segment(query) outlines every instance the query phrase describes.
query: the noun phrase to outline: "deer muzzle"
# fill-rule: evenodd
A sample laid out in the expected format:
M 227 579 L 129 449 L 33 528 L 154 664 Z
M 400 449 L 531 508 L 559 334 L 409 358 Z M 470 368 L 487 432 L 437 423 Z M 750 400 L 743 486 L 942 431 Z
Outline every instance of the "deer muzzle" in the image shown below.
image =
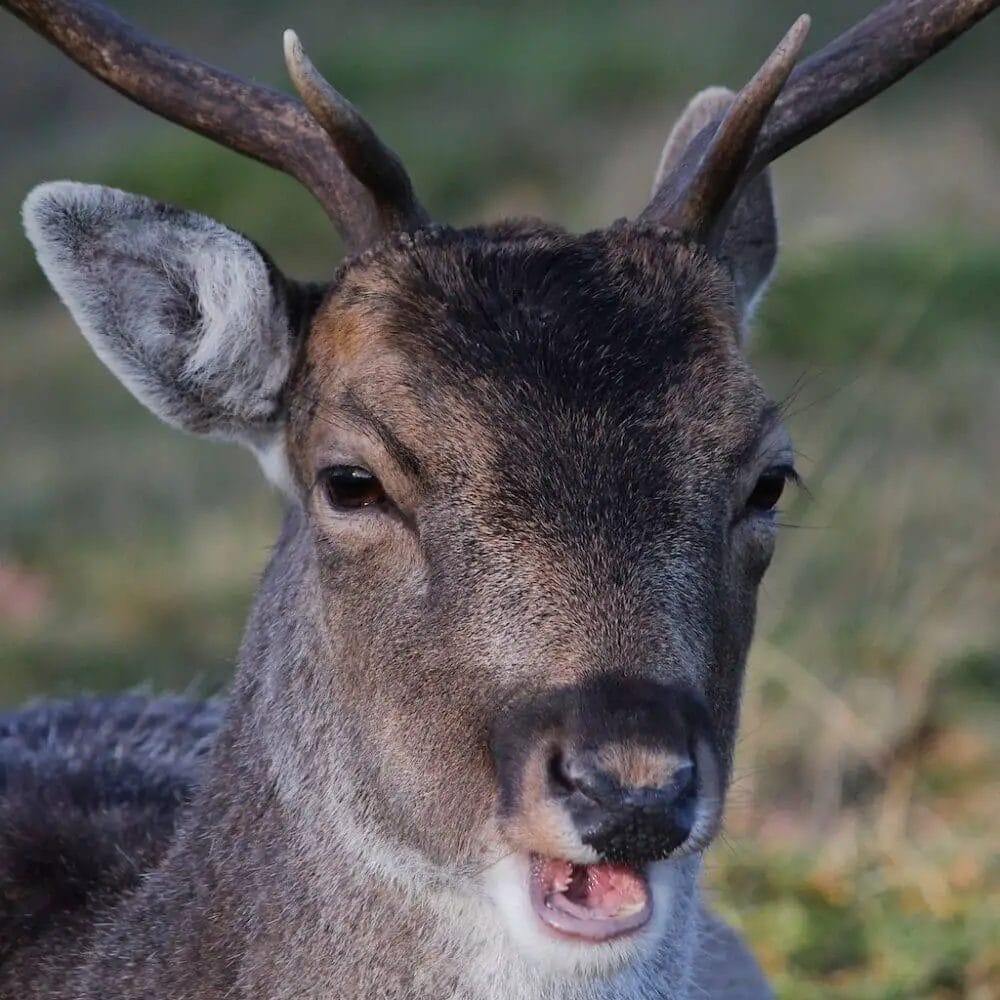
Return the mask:
M 501 713 L 493 724 L 491 745 L 498 777 L 500 827 L 509 847 L 529 858 L 529 891 L 534 911 L 544 924 L 559 935 L 589 941 L 603 941 L 635 932 L 649 921 L 654 903 L 646 874 L 649 865 L 703 848 L 718 829 L 721 798 L 720 769 L 708 715 L 699 697 L 691 690 L 644 679 L 598 676 L 578 686 L 557 689 L 524 701 Z

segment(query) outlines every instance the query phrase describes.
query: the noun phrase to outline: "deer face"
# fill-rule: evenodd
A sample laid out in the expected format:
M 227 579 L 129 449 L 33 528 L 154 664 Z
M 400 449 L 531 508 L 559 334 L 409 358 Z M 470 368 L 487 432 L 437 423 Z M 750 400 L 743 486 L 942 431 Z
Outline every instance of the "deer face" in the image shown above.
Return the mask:
M 522 862 L 523 899 L 539 928 L 560 939 L 605 943 L 645 926 L 656 904 L 647 881 L 649 865 L 702 849 L 717 830 L 758 583 L 771 555 L 776 530 L 772 508 L 791 469 L 791 454 L 777 416 L 741 354 L 732 280 L 702 249 L 660 233 L 624 227 L 579 237 L 548 229 L 430 233 L 384 249 L 347 271 L 317 312 L 292 389 L 286 446 L 314 552 L 317 599 L 340 702 L 366 745 L 380 824 L 440 862 L 494 859 L 511 852 Z
M 745 315 L 773 256 L 773 215 L 743 209 L 732 232 L 755 251 L 719 256 L 667 229 L 626 223 L 580 237 L 535 224 L 465 231 L 432 228 L 386 241 L 346 268 L 323 295 L 285 280 L 248 241 L 213 222 L 107 189 L 60 183 L 36 190 L 24 213 L 41 262 L 98 352 L 139 398 L 172 424 L 250 444 L 299 512 L 282 584 L 264 586 L 272 612 L 292 619 L 305 653 L 274 643 L 253 667 L 274 703 L 262 710 L 284 794 L 320 836 L 343 820 L 343 788 L 349 785 L 367 830 L 390 852 L 408 852 L 483 889 L 510 934 L 529 952 L 567 957 L 575 970 L 598 969 L 664 937 L 677 904 L 672 888 L 719 827 L 758 583 L 772 554 L 775 506 L 792 459 L 775 411 L 743 357 L 740 340 Z

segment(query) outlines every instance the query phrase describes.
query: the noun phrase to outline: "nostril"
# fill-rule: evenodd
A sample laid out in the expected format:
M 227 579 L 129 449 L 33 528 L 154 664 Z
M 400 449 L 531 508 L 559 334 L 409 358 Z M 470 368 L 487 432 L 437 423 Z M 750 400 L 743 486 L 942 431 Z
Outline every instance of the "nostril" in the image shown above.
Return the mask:
M 576 786 L 566 769 L 566 761 L 562 750 L 558 747 L 554 747 L 549 755 L 547 768 L 550 784 L 553 790 L 562 795 L 570 795 L 576 790 Z
M 694 765 L 688 761 L 677 766 L 666 783 L 658 787 L 637 787 L 629 789 L 624 796 L 624 804 L 630 808 L 665 813 L 682 810 L 697 797 L 697 778 Z
M 619 811 L 628 804 L 625 790 L 615 778 L 601 767 L 595 755 L 588 751 L 560 755 L 559 770 L 563 788 L 589 809 L 598 808 L 602 810 Z
M 672 776 L 671 783 L 676 803 L 681 803 L 696 796 L 697 792 L 697 776 L 695 764 L 690 761 L 679 765 Z

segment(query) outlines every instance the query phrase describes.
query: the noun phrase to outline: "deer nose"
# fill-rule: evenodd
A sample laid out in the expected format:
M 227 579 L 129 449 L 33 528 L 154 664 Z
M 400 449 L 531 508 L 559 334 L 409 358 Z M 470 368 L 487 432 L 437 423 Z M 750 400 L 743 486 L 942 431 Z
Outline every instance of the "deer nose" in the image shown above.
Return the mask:
M 555 751 L 550 769 L 551 793 L 562 800 L 582 841 L 610 861 L 642 863 L 663 859 L 675 851 L 687 840 L 695 823 L 698 792 L 697 766 L 689 759 L 676 760 L 668 767 L 662 781 L 655 785 L 626 785 L 603 763 L 601 754 L 593 751 Z

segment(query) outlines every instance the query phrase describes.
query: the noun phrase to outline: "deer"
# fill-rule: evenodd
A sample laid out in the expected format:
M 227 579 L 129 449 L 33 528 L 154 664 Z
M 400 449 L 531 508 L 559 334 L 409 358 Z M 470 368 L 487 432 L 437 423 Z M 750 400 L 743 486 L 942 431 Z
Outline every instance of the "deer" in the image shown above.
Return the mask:
M 891 0 L 800 64 L 809 18 L 800 18 L 741 91 L 712 87 L 693 97 L 667 138 L 648 205 L 638 216 L 581 235 L 533 218 L 458 229 L 431 220 L 399 158 L 314 66 L 294 32 L 285 33 L 284 58 L 300 101 L 219 70 L 154 40 L 92 0 L 2 0 L 2 5 L 99 79 L 152 112 L 299 179 L 338 227 L 346 253 L 327 283 L 292 280 L 252 240 L 209 218 L 132 193 L 66 181 L 41 184 L 26 197 L 22 218 L 41 267 L 100 360 L 158 417 L 183 431 L 248 446 L 286 502 L 280 535 L 250 612 L 230 692 L 224 701 L 130 694 L 39 703 L 0 714 L 0 998 L 23 1000 L 458 998 L 465 1000 L 748 1000 L 772 995 L 750 948 L 703 903 L 698 872 L 722 822 L 759 584 L 775 549 L 777 504 L 797 474 L 790 436 L 745 356 L 752 316 L 776 263 L 777 231 L 769 164 L 891 85 L 988 14 L 999 0 Z

